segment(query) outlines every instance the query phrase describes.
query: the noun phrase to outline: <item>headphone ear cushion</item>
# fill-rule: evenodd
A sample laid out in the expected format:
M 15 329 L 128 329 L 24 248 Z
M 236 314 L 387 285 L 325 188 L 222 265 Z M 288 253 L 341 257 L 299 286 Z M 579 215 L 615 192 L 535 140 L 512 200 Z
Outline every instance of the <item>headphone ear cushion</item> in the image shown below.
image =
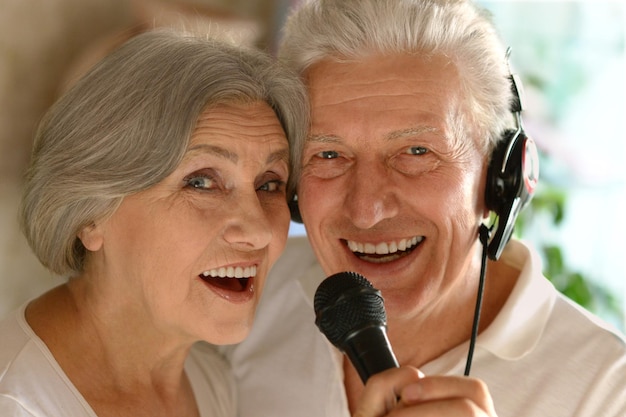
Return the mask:
M 536 146 L 533 140 L 525 135 L 527 134 L 521 129 L 512 133 L 507 133 L 507 139 L 500 142 L 494 151 L 488 170 L 485 197 L 486 204 L 497 216 L 497 228 L 488 248 L 488 254 L 491 259 L 497 260 L 511 236 L 518 215 L 531 199 L 538 181 L 538 158 Z
M 488 168 L 485 193 L 485 202 L 488 209 L 494 212 L 498 215 L 502 213 L 503 207 L 507 206 L 510 199 L 511 190 L 514 189 L 514 184 L 510 183 L 516 179 L 511 177 L 510 167 L 511 165 L 509 159 L 516 156 L 509 154 L 507 157 L 507 151 L 514 145 L 511 143 L 517 139 L 518 133 L 516 130 L 507 130 L 503 135 L 502 139 L 498 142 L 491 155 Z
M 487 207 L 498 215 L 509 210 L 515 199 L 519 199 L 523 208 L 531 199 L 538 181 L 539 173 L 539 165 L 538 154 L 535 142 L 525 134 L 523 130 L 518 131 L 508 131 L 505 139 L 499 142 L 492 154 L 488 169 L 485 194 L 485 200 Z

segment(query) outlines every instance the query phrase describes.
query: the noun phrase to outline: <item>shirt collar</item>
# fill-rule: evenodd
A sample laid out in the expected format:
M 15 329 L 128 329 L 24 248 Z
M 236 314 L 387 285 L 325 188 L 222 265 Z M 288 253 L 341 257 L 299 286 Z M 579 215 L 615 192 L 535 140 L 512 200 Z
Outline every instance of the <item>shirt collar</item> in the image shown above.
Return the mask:
M 477 345 L 489 351 L 500 358 L 511 360 L 520 358 L 531 352 L 539 341 L 547 323 L 556 299 L 556 292 L 549 281 L 543 277 L 541 260 L 538 254 L 520 241 L 512 240 L 507 245 L 501 257 L 501 261 L 521 271 L 512 291 L 504 305 L 490 326 L 481 333 L 477 340 Z

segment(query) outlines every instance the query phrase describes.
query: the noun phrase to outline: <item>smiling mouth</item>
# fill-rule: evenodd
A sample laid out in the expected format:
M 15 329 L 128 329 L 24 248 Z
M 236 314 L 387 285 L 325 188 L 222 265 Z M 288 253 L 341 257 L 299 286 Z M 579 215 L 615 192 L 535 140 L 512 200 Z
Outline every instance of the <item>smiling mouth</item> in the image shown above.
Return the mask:
M 408 255 L 424 241 L 424 236 L 416 236 L 407 239 L 403 239 L 396 241 L 375 243 L 364 243 L 348 240 L 344 241 L 348 247 L 359 259 L 373 263 L 385 263 L 394 261 Z
M 206 271 L 199 275 L 201 279 L 211 285 L 220 289 L 235 292 L 240 292 L 249 291 L 249 283 L 256 275 L 256 266 L 252 266 L 250 267 L 223 267 Z

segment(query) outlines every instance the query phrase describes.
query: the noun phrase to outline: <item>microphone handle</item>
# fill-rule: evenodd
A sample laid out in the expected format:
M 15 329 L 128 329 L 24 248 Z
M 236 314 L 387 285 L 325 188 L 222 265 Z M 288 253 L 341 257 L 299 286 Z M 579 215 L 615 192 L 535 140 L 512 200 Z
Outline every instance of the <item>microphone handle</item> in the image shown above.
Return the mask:
M 343 351 L 356 369 L 364 384 L 368 379 L 372 375 L 390 368 L 394 368 L 399 366 L 388 339 L 385 326 L 379 325 L 372 325 L 367 327 L 359 329 L 348 336 L 342 346 Z

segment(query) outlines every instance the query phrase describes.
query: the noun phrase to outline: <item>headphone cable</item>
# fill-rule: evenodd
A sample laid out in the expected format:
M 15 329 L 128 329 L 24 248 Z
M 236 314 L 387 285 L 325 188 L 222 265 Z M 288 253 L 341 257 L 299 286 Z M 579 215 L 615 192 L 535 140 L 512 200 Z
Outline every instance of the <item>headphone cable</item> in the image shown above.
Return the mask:
M 479 237 L 480 241 L 483 246 L 481 264 L 481 269 L 476 302 L 469 348 L 464 375 L 465 376 L 469 376 L 479 327 L 484 289 L 486 270 L 488 247 L 488 243 L 491 230 L 483 224 L 479 228 Z

